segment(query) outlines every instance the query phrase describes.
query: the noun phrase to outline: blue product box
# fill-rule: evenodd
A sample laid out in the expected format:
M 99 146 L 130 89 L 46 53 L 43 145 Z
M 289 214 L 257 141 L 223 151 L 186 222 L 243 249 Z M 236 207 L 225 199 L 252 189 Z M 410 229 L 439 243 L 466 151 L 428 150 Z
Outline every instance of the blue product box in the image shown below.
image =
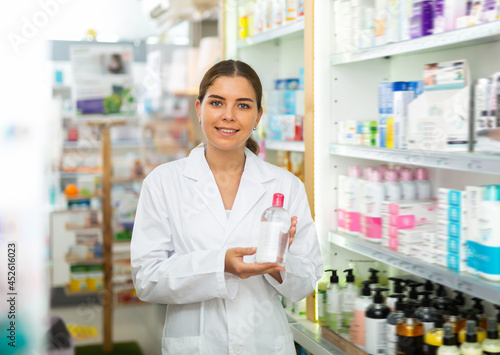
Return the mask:
M 452 253 L 454 254 L 461 255 L 463 254 L 463 250 L 466 244 L 467 243 L 463 240 L 457 238 L 449 237 L 447 243 L 447 249 L 448 253 Z
M 288 79 L 279 79 L 275 80 L 275 90 L 295 90 L 299 89 L 299 79 L 297 78 L 292 78 Z
M 305 84 L 305 71 L 304 67 L 301 67 L 299 70 L 299 90 L 304 90 Z
M 274 140 L 281 140 L 283 139 L 282 134 L 283 129 L 282 120 L 282 116 L 280 115 L 269 115 L 268 118 L 268 125 L 267 138 Z
M 461 264 L 461 260 L 459 255 L 455 254 L 449 253 L 446 259 L 448 269 L 449 268 L 458 271 L 462 271 L 463 268 Z
M 467 236 L 467 227 L 466 225 L 446 220 L 438 220 L 438 225 L 437 223 L 438 230 L 438 234 L 445 235 L 448 237 L 457 238 L 464 240 Z
M 284 114 L 291 115 L 295 115 L 296 113 L 296 91 L 292 90 L 288 90 L 284 92 Z
M 453 206 L 460 207 L 466 207 L 466 193 L 465 191 L 449 189 L 445 188 L 438 188 L 438 199 L 440 204 Z
M 448 219 L 451 221 L 458 223 L 466 223 L 467 217 L 466 219 L 467 214 L 466 210 L 462 208 L 454 206 L 450 206 L 450 207 L 448 211 Z

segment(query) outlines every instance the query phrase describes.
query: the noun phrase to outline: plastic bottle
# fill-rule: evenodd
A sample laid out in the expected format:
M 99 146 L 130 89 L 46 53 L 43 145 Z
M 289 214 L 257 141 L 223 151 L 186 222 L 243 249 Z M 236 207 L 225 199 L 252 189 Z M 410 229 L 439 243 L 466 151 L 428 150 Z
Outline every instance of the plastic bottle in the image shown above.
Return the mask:
M 500 218 L 497 217 L 500 216 L 500 185 L 486 185 L 484 201 L 480 203 L 479 230 L 480 241 L 478 241 L 479 247 L 475 252 L 484 262 L 478 263 L 480 277 L 493 281 L 500 281 L 500 263 L 496 261 L 500 260 Z
M 405 200 L 415 200 L 417 195 L 416 194 L 416 190 L 417 190 L 415 182 L 413 179 L 412 174 L 412 170 L 408 168 L 404 168 L 401 173 L 400 182 L 402 189 L 402 199 Z
M 460 317 L 458 314 L 458 311 L 456 307 L 454 308 L 450 308 L 447 315 L 444 316 L 445 323 L 448 323 L 452 325 L 452 329 L 458 343 L 458 335 L 460 331 L 464 328 L 465 328 L 465 319 Z
M 415 173 L 416 194 L 416 198 L 422 200 L 426 199 L 430 199 L 432 196 L 432 188 L 431 184 L 428 180 L 427 170 L 424 168 L 419 167 L 421 168 L 416 168 Z
M 458 310 L 457 308 L 454 304 L 453 300 L 447 297 L 447 293 L 445 287 L 442 285 L 438 284 L 438 287 L 436 291 L 436 296 L 431 302 L 431 307 L 435 308 L 439 312 L 445 316 L 445 315 L 449 314 L 450 311 L 456 310 L 458 315 Z
M 466 301 L 464 295 L 463 297 L 463 292 L 455 290 L 454 291 L 456 294 L 454 298 L 453 297 L 453 302 L 454 304 L 457 308 L 459 316 L 463 318 L 467 318 L 468 316 L 468 311 L 469 311 L 466 306 L 465 308 Z
M 497 325 L 495 318 L 488 318 L 488 326 L 487 339 L 484 340 L 482 344 L 482 349 L 484 354 L 487 355 L 500 354 L 500 342 Z
M 437 355 L 458 355 L 460 354 L 459 349 L 456 344 L 456 339 L 454 333 L 453 335 L 452 326 L 453 325 L 445 323 L 447 324 L 444 324 L 444 329 L 443 344 L 438 348 Z
M 323 278 L 318 281 L 318 288 L 316 296 L 316 304 L 318 323 L 321 326 L 326 326 L 326 290 L 328 283 L 324 278 Z
M 398 201 L 402 199 L 402 195 L 401 186 L 397 178 L 397 173 L 393 170 L 388 169 L 385 173 L 385 180 L 384 184 L 385 198 L 386 201 Z
M 473 297 L 472 299 L 474 303 L 470 311 L 468 319 L 471 319 L 476 321 L 479 327 L 484 328 L 482 329 L 487 329 L 488 324 L 488 320 L 487 316 L 484 312 L 483 300 L 477 297 Z
M 358 296 L 359 292 L 359 288 L 355 283 L 355 278 L 353 273 L 353 269 L 347 269 L 343 271 L 347 273 L 345 286 L 341 289 L 342 295 L 342 321 L 343 327 L 348 329 L 350 326 L 354 316 L 354 305 L 355 301 Z
M 370 283 L 370 287 L 372 291 L 372 297 L 375 293 L 375 291 L 377 288 L 381 288 L 381 286 L 379 283 L 379 278 L 377 274 L 381 271 L 378 270 L 373 268 L 369 268 L 370 277 L 369 278 Z
M 423 285 L 422 283 L 410 283 L 406 286 L 410 289 L 408 292 L 408 297 L 406 301 L 406 308 L 409 314 L 413 316 L 413 314 L 417 308 L 421 306 L 421 302 L 419 300 L 419 291 L 415 288 L 417 288 Z
M 389 307 L 383 303 L 383 299 L 382 292 L 389 290 L 385 288 L 377 288 L 373 297 L 373 302 L 366 310 L 366 351 L 370 354 L 386 354 L 387 324 L 386 320 L 390 312 Z
M 379 165 L 377 170 L 380 174 L 382 181 L 385 181 L 386 171 L 389 170 L 389 166 L 386 164 L 381 164 L 383 165 Z
M 487 330 L 476 326 L 476 332 L 477 340 L 480 344 L 481 343 L 487 338 Z M 463 344 L 466 340 L 466 335 L 467 331 L 466 327 L 462 329 L 461 329 L 458 335 L 458 344 Z
M 396 326 L 398 322 L 405 317 L 405 310 L 406 306 L 404 302 L 405 294 L 393 294 L 389 296 L 389 300 L 395 300 L 395 309 L 388 315 L 387 320 L 387 347 L 388 351 L 387 354 L 396 354 L 397 344 L 397 337 Z
M 438 349 L 443 343 L 443 338 L 444 332 L 443 328 L 444 320 L 441 318 L 435 322 L 436 326 L 428 331 L 426 333 L 424 337 L 423 352 L 424 355 L 436 355 Z
M 361 167 L 358 165 L 350 165 L 349 170 L 348 177 L 345 184 L 345 191 L 347 206 L 346 233 L 350 235 L 357 236 L 359 235 L 361 228 L 361 219 L 360 208 L 359 204 L 360 200 L 359 178 L 361 177 Z
M 284 195 L 276 192 L 273 197 L 272 207 L 266 209 L 262 215 L 259 239 L 256 255 L 256 263 L 262 263 L 271 262 L 283 266 L 286 259 L 286 253 L 288 249 L 289 238 L 290 220 L 288 213 L 283 207 Z
M 330 278 L 330 282 L 326 290 L 326 299 L 327 303 L 326 312 L 326 323 L 328 328 L 334 330 L 338 330 L 341 328 L 342 322 L 341 318 L 342 314 L 342 296 L 340 288 L 338 283 L 339 279 L 337 274 L 337 270 L 330 269 L 326 272 L 331 271 L 332 275 Z
M 397 299 L 396 295 L 402 295 L 406 297 L 404 293 L 404 286 L 402 285 L 405 281 L 405 280 L 398 278 L 394 277 L 390 277 L 389 280 L 394 282 L 393 283 L 393 291 L 391 297 L 386 300 L 386 303 L 392 311 L 395 309 L 395 304 L 396 306 Z
M 424 291 L 430 292 L 429 298 L 432 300 L 434 297 L 433 298 L 434 292 L 434 285 L 431 280 L 426 280 L 426 282 L 424 284 Z
M 365 315 L 367 307 L 372 303 L 371 290 L 370 285 L 371 281 L 366 280 L 362 282 L 363 286 L 361 290 L 361 294 L 356 300 L 354 306 L 354 316 L 353 321 L 350 328 L 350 340 L 355 344 L 365 350 L 366 342 L 366 326 Z
M 397 337 L 397 341 L 396 354 L 413 355 L 422 354 L 423 350 L 423 344 L 425 332 L 424 331 L 424 327 L 421 321 L 416 318 L 412 316 L 411 311 L 407 308 L 405 311 L 405 318 L 401 319 L 398 323 L 396 327 Z
M 421 306 L 416 309 L 414 313 L 414 317 L 420 320 L 423 324 L 425 332 L 435 327 L 435 322 L 440 316 L 437 310 L 430 306 L 431 300 L 429 297 L 432 293 L 428 291 L 424 291 L 419 293 L 419 295 L 423 295 L 423 298 L 421 300 Z
M 382 220 L 381 207 L 385 196 L 384 187 L 382 183 L 382 179 L 379 171 L 373 170 L 370 175 L 370 181 L 365 184 L 364 193 L 364 208 L 365 214 L 363 218 L 362 234 L 365 239 L 372 242 L 376 242 L 380 243 L 382 235 Z
M 483 354 L 481 345 L 477 339 L 476 326 L 476 322 L 473 320 L 468 320 L 466 326 L 466 341 L 460 346 L 460 350 L 462 355 L 481 355 Z

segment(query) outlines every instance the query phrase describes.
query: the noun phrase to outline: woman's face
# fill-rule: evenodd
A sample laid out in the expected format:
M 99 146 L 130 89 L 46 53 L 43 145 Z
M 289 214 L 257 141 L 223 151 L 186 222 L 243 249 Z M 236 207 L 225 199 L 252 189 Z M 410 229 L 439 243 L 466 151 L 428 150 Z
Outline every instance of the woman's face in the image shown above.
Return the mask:
M 258 110 L 255 91 L 250 83 L 246 78 L 240 77 L 231 77 L 223 76 L 216 79 L 208 89 L 202 102 L 196 101 L 196 108 L 198 116 L 201 121 L 203 131 L 207 139 L 207 144 L 221 150 L 239 150 L 243 151 L 247 140 L 250 136 L 254 127 L 259 123 L 262 114 L 262 110 Z

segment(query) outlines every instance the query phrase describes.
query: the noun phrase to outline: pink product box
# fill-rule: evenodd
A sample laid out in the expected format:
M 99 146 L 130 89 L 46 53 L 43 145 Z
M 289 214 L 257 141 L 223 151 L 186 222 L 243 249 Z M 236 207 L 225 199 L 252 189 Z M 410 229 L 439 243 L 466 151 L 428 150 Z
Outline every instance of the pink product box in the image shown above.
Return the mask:
M 395 215 L 420 215 L 435 214 L 437 211 L 437 199 L 433 199 L 429 200 L 391 201 L 382 201 L 382 213 L 387 213 Z
M 382 217 L 376 217 L 362 216 L 363 223 L 362 228 L 362 234 L 367 240 L 379 242 L 382 236 Z
M 388 235 L 390 237 L 398 237 L 400 231 L 409 230 L 416 231 L 425 231 L 432 230 L 436 227 L 434 223 L 427 223 L 425 224 L 417 225 L 411 228 L 399 228 L 398 226 L 390 225 L 384 225 L 384 233 Z
M 346 225 L 347 215 L 346 217 L 347 212 L 345 210 L 341 209 L 337 209 L 338 222 L 338 228 L 344 230 L 346 229 Z
M 437 219 L 436 213 L 429 215 L 389 215 L 389 222 L 388 224 L 396 227 L 399 229 L 412 229 L 418 227 L 436 223 Z
M 346 218 L 345 223 L 345 229 L 349 232 L 351 232 L 357 234 L 361 231 L 361 214 L 358 212 L 350 212 L 348 211 L 344 213 Z

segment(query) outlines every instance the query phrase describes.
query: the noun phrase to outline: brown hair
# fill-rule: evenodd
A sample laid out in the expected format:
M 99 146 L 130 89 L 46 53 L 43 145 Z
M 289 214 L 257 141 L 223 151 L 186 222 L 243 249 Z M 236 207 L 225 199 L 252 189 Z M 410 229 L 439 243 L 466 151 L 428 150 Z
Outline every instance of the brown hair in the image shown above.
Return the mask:
M 257 107 L 259 112 L 262 108 L 262 87 L 260 79 L 256 72 L 247 64 L 241 61 L 235 60 L 225 60 L 217 63 L 208 70 L 201 81 L 199 87 L 198 101 L 202 102 L 208 89 L 218 77 L 224 76 L 231 77 L 242 77 L 247 79 L 254 89 L 256 95 Z M 245 146 L 255 154 L 259 154 L 259 147 L 257 142 L 253 138 L 249 137 Z

